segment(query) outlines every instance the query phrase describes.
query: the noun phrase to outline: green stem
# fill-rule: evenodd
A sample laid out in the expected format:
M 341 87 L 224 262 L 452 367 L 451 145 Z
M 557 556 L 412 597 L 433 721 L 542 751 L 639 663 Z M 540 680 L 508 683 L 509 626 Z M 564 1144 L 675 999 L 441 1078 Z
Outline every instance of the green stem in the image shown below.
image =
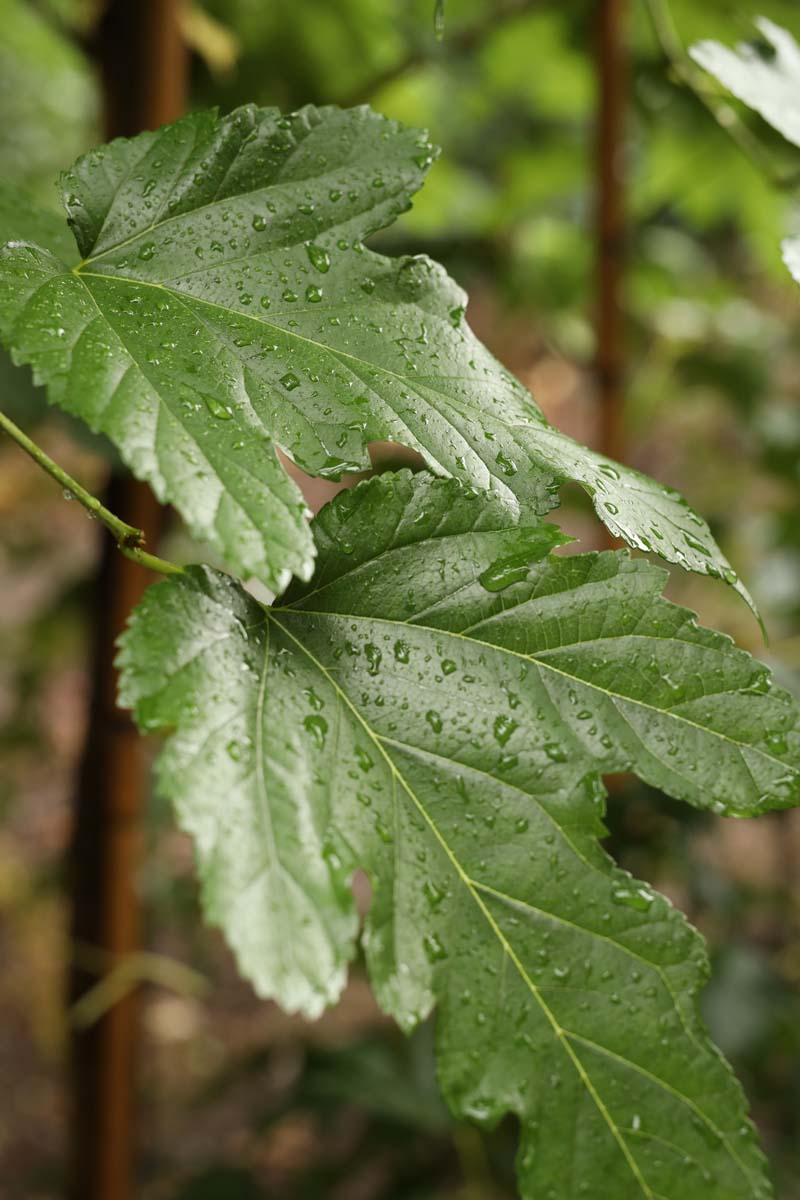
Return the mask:
M 127 557 L 154 571 L 164 574 L 182 574 L 182 568 L 175 564 L 148 553 L 143 547 L 145 538 L 143 531 L 126 523 L 103 506 L 99 499 L 91 494 L 53 460 L 8 417 L 0 411 L 0 428 L 5 432 L 47 473 L 59 483 L 69 497 L 77 500 L 93 518 L 98 519 L 110 531 L 122 553 Z
M 183 568 L 169 560 L 164 559 L 150 553 L 139 547 L 131 547 L 118 543 L 118 547 L 124 556 L 152 571 L 166 575 L 184 574 Z

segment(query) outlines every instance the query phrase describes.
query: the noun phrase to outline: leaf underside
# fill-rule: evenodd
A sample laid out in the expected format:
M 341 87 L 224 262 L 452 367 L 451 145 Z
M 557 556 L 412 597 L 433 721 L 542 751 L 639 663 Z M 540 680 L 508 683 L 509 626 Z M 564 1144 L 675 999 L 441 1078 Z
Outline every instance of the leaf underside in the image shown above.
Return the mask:
M 592 496 L 598 513 L 613 534 L 687 568 L 725 578 L 750 600 L 701 519 L 677 494 L 578 445 L 548 424 L 529 394 L 480 344 L 464 322 L 465 295 L 438 265 L 423 257 L 389 258 L 364 248 L 364 239 L 392 222 L 410 203 L 436 153 L 424 135 L 363 109 L 306 108 L 288 117 L 249 105 L 225 117 L 202 112 L 133 139 L 116 141 L 84 156 L 61 180 L 65 206 L 83 258 L 77 267 L 63 261 L 53 243 L 9 242 L 0 253 L 0 332 L 19 362 L 30 363 L 52 400 L 113 439 L 130 468 L 180 511 L 195 536 L 212 545 L 236 571 L 280 591 L 292 576 L 310 578 L 314 551 L 302 497 L 275 457 L 278 445 L 309 474 L 335 477 L 369 467 L 369 443 L 389 440 L 418 450 L 433 471 L 494 492 L 512 511 L 547 512 L 562 481 L 577 479 Z
M 755 24 L 772 49 L 772 57 L 766 57 L 754 47 L 742 43 L 735 50 L 715 41 L 703 41 L 692 47 L 690 53 L 697 63 L 715 77 L 739 99 L 753 109 L 790 142 L 800 148 L 800 47 L 791 33 L 764 17 L 756 18 Z M 800 283 L 800 238 L 795 236 L 782 240 L 783 260 L 795 280 Z
M 604 801 L 600 772 L 627 770 L 695 805 L 742 816 L 797 801 L 799 757 L 796 708 L 758 663 L 659 595 L 666 572 L 622 552 L 555 557 L 558 530 L 451 481 L 402 473 L 366 482 L 326 507 L 312 525 L 319 557 L 311 584 L 295 583 L 279 606 L 262 608 L 234 580 L 204 567 L 151 588 L 121 643 L 122 703 L 133 708 L 141 729 L 170 731 L 159 765 L 160 786 L 195 840 L 207 915 L 223 927 L 243 970 L 261 993 L 312 1017 L 339 996 L 358 931 L 349 882 L 356 867 L 367 870 L 375 895 L 361 938 L 379 1003 L 408 1030 L 437 1006 L 437 1048 L 441 1085 L 453 1112 L 489 1124 L 510 1110 L 521 1122 L 519 1185 L 524 1198 L 731 1200 L 771 1195 L 738 1085 L 698 1021 L 695 996 L 708 971 L 701 940 L 669 902 L 613 865 L 600 847 Z
M 753 46 L 743 43 L 734 50 L 712 40 L 699 42 L 690 49 L 691 56 L 704 70 L 713 75 L 740 100 L 756 111 L 789 141 L 800 148 L 800 48 L 791 34 L 767 18 L 758 17 L 754 23 L 773 50 L 769 58 Z

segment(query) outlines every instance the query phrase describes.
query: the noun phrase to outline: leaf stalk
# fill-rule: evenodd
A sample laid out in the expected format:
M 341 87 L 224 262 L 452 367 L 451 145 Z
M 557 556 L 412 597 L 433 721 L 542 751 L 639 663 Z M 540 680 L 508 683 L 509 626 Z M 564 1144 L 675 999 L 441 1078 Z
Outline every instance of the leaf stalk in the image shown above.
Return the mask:
M 182 573 L 182 567 L 151 554 L 144 549 L 145 536 L 143 531 L 123 521 L 104 506 L 99 499 L 89 492 L 60 466 L 35 442 L 4 413 L 0 410 L 0 428 L 14 441 L 48 474 L 62 486 L 66 497 L 75 499 L 84 507 L 91 517 L 98 520 L 109 530 L 122 554 L 145 567 L 165 575 Z

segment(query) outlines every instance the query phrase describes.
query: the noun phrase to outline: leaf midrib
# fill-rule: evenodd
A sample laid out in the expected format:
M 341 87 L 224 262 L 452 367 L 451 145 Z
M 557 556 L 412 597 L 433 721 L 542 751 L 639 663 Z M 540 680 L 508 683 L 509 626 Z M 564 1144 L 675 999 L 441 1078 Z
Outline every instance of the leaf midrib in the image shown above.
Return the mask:
M 468 875 L 428 812 L 385 749 L 384 742 L 391 742 L 376 734 L 332 675 L 304 644 L 277 618 L 275 609 L 266 609 L 266 615 L 302 652 L 328 682 L 340 700 L 351 712 L 386 763 L 392 777 L 398 781 L 430 829 L 509 959 L 513 962 L 521 977 L 530 990 L 601 1114 L 647 1200 L 658 1200 L 657 1195 L 651 1190 L 627 1144 L 622 1130 L 614 1121 L 596 1089 L 588 1073 L 568 1040 L 573 1037 L 589 1044 L 588 1040 L 563 1028 L 546 1002 L 540 990 L 531 978 L 478 893 L 481 885 Z M 750 1174 L 730 1140 L 694 1102 L 669 1084 L 620 1056 L 608 1053 L 630 1067 L 646 1075 L 689 1107 L 717 1137 L 747 1182 L 751 1183 Z M 669 993 L 675 995 L 667 983 Z M 293 612 L 288 608 L 281 611 Z
M 503 646 L 468 637 L 456 631 L 419 625 L 390 618 L 303 609 L 287 606 L 269 610 L 273 612 L 282 612 L 333 619 L 364 621 L 375 621 L 400 627 L 407 631 L 411 629 L 425 629 L 437 636 L 452 637 L 466 642 L 471 646 L 481 646 L 487 649 L 509 655 L 527 663 L 546 670 L 606 695 L 616 708 L 617 702 L 631 704 L 668 719 L 679 721 L 696 729 L 706 736 L 718 738 L 723 742 L 739 748 L 741 752 L 748 751 L 759 755 L 773 765 L 797 775 L 797 768 L 776 758 L 758 745 L 740 740 L 698 723 L 683 715 L 651 705 L 644 701 L 629 697 L 572 675 L 533 655 L 526 655 Z M 674 774 L 679 773 L 672 767 Z
M 96 262 L 107 255 L 126 248 L 156 230 L 160 230 L 171 222 L 196 218 L 198 214 L 216 206 L 233 203 L 246 197 L 251 197 L 261 192 L 267 193 L 280 187 L 286 188 L 307 183 L 309 178 L 322 182 L 330 177 L 338 176 L 339 172 L 329 171 L 308 177 L 299 177 L 283 181 L 278 180 L 239 192 L 235 196 L 219 198 L 219 191 L 237 158 L 248 143 L 249 137 L 244 137 L 227 167 L 213 199 L 192 209 L 162 217 L 164 205 L 169 202 L 166 198 L 158 216 L 150 225 L 122 240 L 111 245 L 95 254 L 89 254 L 79 263 L 80 267 Z M 396 189 L 388 189 L 375 198 L 375 202 L 354 214 L 350 220 L 355 220 L 358 216 L 367 214 L 388 198 L 394 199 L 405 193 L 414 195 L 421 185 L 414 187 L 402 179 Z M 117 189 L 117 193 L 128 180 L 131 173 L 152 151 L 156 141 L 147 150 L 143 156 L 130 166 Z M 281 172 L 299 148 L 303 147 L 305 137 L 293 146 L 287 158 L 280 166 Z M 98 231 L 95 244 L 100 240 L 111 210 L 110 208 L 103 223 Z M 196 129 L 195 140 L 180 169 L 182 171 L 194 151 L 196 144 Z M 226 260 L 217 265 L 226 266 L 230 260 Z M 180 170 L 176 175 L 173 187 L 180 176 Z M 300 242 L 314 239 L 300 238 Z M 275 247 L 278 251 L 284 247 Z M 314 131 L 309 130 L 306 136 Z M 378 231 L 370 229 L 370 233 Z M 208 267 L 197 270 L 211 269 Z M 348 163 L 348 168 L 354 164 Z
M 78 279 L 97 278 L 107 283 L 117 283 L 134 287 L 146 287 L 168 293 L 192 312 L 191 304 L 204 305 L 218 310 L 236 319 L 254 321 L 259 327 L 311 346 L 315 349 L 362 368 L 374 369 L 415 392 L 428 403 L 420 389 L 426 388 L 438 395 L 445 404 L 455 408 L 453 398 L 429 376 L 419 380 L 411 379 L 379 363 L 369 361 L 341 349 L 265 320 L 259 315 L 241 312 L 214 301 L 155 282 L 139 280 L 115 273 L 111 274 L 81 270 L 80 265 L 71 271 Z M 492 494 L 517 500 L 514 492 L 465 439 L 461 430 L 440 408 L 433 406 L 438 416 L 444 419 L 478 462 L 483 466 L 493 483 Z M 421 448 L 430 465 L 448 478 L 453 473 L 436 460 L 430 448 L 425 446 Z M 507 428 L 549 428 L 541 418 L 529 423 L 520 422 Z M 382 396 L 379 400 L 398 421 L 402 419 Z M 415 445 L 421 446 L 419 439 L 403 420 L 404 426 Z M 555 471 L 550 464 L 542 462 L 542 470 Z M 92 295 L 99 312 L 103 312 Z
M 328 682 L 362 727 L 384 761 L 392 777 L 397 780 L 435 837 L 459 878 L 499 942 L 506 956 L 513 962 L 523 981 L 528 987 L 607 1125 L 627 1164 L 647 1200 L 656 1200 L 650 1188 L 628 1146 L 620 1128 L 614 1121 L 578 1056 L 568 1041 L 568 1032 L 560 1024 L 535 983 L 530 977 L 478 892 L 470 876 L 466 873 L 441 832 L 378 738 L 347 695 L 323 665 L 275 616 L 273 610 L 269 610 L 267 615 L 290 640 L 295 643 Z

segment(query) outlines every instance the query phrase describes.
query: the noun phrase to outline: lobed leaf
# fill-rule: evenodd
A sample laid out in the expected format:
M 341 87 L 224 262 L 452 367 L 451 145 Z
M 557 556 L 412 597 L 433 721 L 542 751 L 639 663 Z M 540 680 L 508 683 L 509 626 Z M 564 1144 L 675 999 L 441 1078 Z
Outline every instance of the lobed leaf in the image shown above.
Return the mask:
M 800 148 L 800 47 L 791 33 L 763 16 L 754 22 L 774 52 L 767 58 L 751 45 L 741 44 L 734 50 L 714 41 L 703 41 L 691 47 L 690 54 L 698 64 L 715 77 L 737 97 L 757 112 L 789 141 Z M 800 283 L 800 238 L 793 237 L 782 240 L 782 252 L 787 268 L 796 281 Z
M 417 449 L 434 473 L 456 477 L 501 497 L 512 511 L 546 512 L 563 480 L 579 480 L 612 533 L 692 570 L 722 576 L 748 597 L 700 517 L 674 492 L 583 448 L 547 424 L 528 392 L 488 354 L 464 322 L 465 296 L 440 267 L 425 258 L 387 258 L 364 248 L 364 240 L 407 208 L 434 156 L 426 136 L 363 109 L 307 108 L 288 117 L 249 105 L 225 117 L 202 112 L 133 139 L 116 141 L 85 156 L 63 178 L 64 202 L 84 260 L 71 270 L 45 249 L 26 242 L 9 242 L 0 255 L 0 333 L 20 360 L 31 364 L 53 400 L 111 437 L 134 472 L 179 509 L 195 535 L 212 544 L 236 570 L 281 591 L 291 574 L 308 579 L 314 552 L 302 498 L 277 461 L 276 445 L 310 474 L 336 477 L 369 467 L 368 443 L 387 440 Z
M 765 17 L 755 19 L 755 25 L 769 44 L 773 53 L 768 58 L 753 46 L 743 42 L 734 50 L 712 40 L 701 41 L 689 49 L 691 56 L 704 70 L 713 75 L 739 99 L 757 112 L 789 141 L 800 148 L 800 47 L 789 32 Z
M 357 866 L 367 870 L 375 893 L 362 937 L 368 968 L 381 1005 L 409 1030 L 436 1005 L 439 1075 L 454 1112 L 485 1123 L 512 1111 L 521 1119 L 520 1187 L 523 1197 L 679 1200 L 767 1197 L 771 1192 L 738 1086 L 701 1026 L 695 998 L 708 970 L 700 938 L 666 900 L 613 865 L 602 850 L 603 772 L 627 769 L 695 804 L 742 815 L 797 801 L 800 760 L 796 706 L 748 656 L 659 595 L 665 572 L 618 552 L 558 558 L 549 553 L 563 538 L 553 527 L 450 481 L 402 473 L 366 482 L 324 508 L 312 526 L 318 549 L 317 575 L 310 584 L 294 583 L 281 604 L 264 609 L 230 578 L 200 567 L 151 588 L 121 642 L 122 703 L 133 708 L 140 727 L 171 732 L 159 765 L 160 786 L 195 839 L 207 912 L 223 928 L 258 991 L 312 1016 L 339 995 L 357 929 L 347 883 Z

